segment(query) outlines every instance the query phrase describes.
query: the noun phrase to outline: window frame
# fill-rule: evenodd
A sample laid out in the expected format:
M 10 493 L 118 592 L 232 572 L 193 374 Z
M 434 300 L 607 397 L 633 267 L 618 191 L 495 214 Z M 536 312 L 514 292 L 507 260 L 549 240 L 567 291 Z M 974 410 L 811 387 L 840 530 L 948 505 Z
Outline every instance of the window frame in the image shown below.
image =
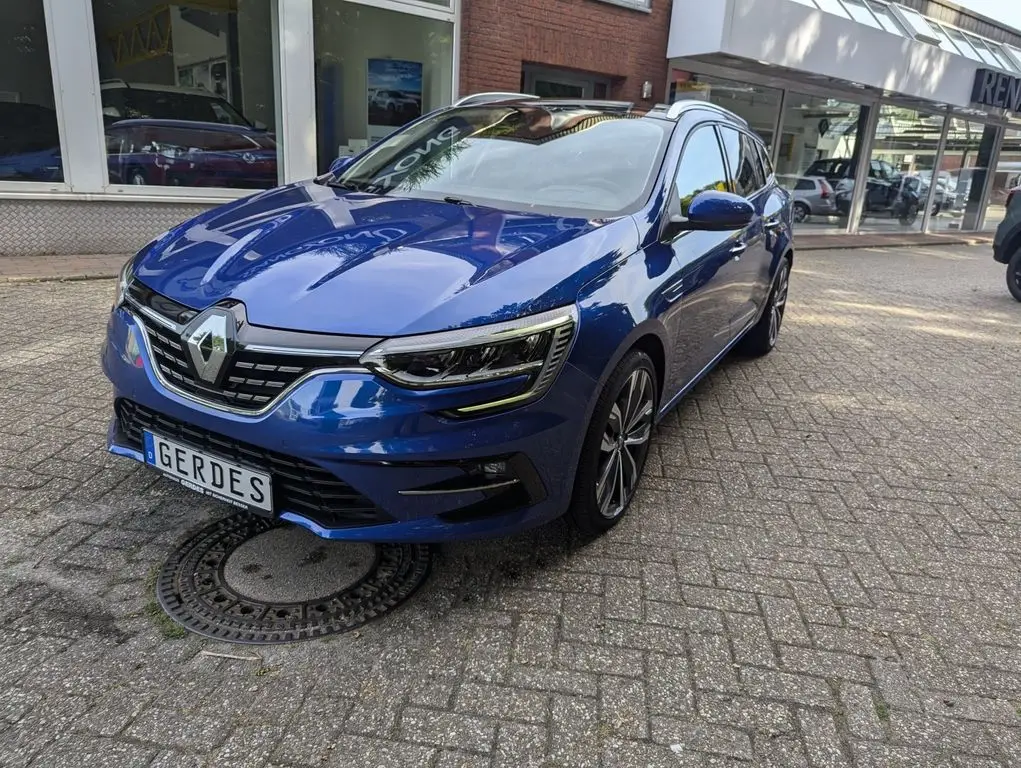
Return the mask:
M 747 200 L 751 200 L 759 195 L 769 187 L 771 177 L 766 175 L 761 159 L 761 155 L 765 150 L 763 142 L 752 132 L 740 126 L 729 123 L 716 121 L 720 144 L 724 154 L 724 160 L 728 167 L 729 179 L 733 188 L 731 191 Z M 763 180 L 763 185 L 746 195 L 736 192 L 736 180 L 735 169 L 730 168 L 730 160 L 721 132 L 723 128 L 729 128 L 738 133 L 742 140 L 746 139 L 752 142 L 756 147 L 756 156 L 760 157 L 758 164 Z
M 251 195 L 258 190 L 223 187 L 133 186 L 110 181 L 92 0 L 41 0 L 43 4 L 64 182 L 0 181 L 0 199 L 85 200 L 100 199 L 112 202 L 130 201 L 185 204 L 219 204 Z M 319 0 L 262 0 L 270 5 L 273 83 L 276 117 L 278 185 L 310 179 L 317 175 L 317 135 L 315 91 L 314 46 L 296 44 L 314 35 L 313 4 Z M 451 24 L 451 101 L 459 97 L 462 0 L 437 3 L 424 0 L 344 0 L 350 3 L 383 8 L 409 15 L 441 20 Z
M 676 184 L 682 164 L 692 138 L 700 130 L 710 130 L 715 138 L 725 179 L 729 184 L 729 170 L 726 155 L 718 129 L 719 122 L 707 113 L 704 118 L 686 128 L 686 134 L 681 142 L 680 150 L 676 161 L 666 177 L 669 193 L 664 196 L 665 200 L 660 214 L 661 218 L 668 213 L 673 199 L 680 200 L 680 194 Z

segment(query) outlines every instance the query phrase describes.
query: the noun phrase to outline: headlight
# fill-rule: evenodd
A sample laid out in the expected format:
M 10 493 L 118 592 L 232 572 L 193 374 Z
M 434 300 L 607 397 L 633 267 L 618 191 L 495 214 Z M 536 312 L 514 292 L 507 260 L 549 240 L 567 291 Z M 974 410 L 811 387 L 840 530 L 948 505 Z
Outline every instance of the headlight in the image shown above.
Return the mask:
M 399 385 L 415 389 L 430 389 L 474 384 L 517 377 L 524 377 L 522 391 L 509 398 L 458 409 L 457 413 L 467 414 L 518 404 L 541 396 L 551 385 L 567 356 L 577 325 L 577 309 L 571 306 L 509 322 L 412 337 L 395 338 L 384 341 L 367 351 L 361 358 L 361 363 L 381 376 Z
M 113 307 L 114 310 L 124 302 L 128 283 L 133 274 L 135 258 L 131 258 L 125 263 L 120 272 L 117 281 L 115 297 Z

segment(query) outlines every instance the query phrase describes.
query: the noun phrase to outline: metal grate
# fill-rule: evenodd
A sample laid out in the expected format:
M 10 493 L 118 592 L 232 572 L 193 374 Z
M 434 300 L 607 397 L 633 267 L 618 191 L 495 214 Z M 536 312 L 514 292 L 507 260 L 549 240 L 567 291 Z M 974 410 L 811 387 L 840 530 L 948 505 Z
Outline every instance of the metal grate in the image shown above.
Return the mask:
M 327 528 L 333 528 L 392 523 L 394 519 L 380 510 L 368 499 L 327 470 L 315 464 L 230 438 L 161 414 L 127 399 L 118 399 L 115 408 L 121 429 L 134 448 L 141 450 L 143 444 L 142 431 L 147 430 L 237 463 L 269 471 L 272 477 L 275 510 L 296 512 Z

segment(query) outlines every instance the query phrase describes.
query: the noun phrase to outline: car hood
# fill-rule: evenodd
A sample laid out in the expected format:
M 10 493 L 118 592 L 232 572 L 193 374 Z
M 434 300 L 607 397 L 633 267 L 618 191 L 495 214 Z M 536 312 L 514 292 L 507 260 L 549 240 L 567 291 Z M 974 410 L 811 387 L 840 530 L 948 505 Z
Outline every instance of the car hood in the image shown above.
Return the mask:
M 135 257 L 135 275 L 153 290 L 197 310 L 228 299 L 244 302 L 249 322 L 261 326 L 326 333 L 378 336 L 406 335 L 506 320 L 572 303 L 583 285 L 638 248 L 638 229 L 631 217 L 597 220 L 517 213 L 439 202 L 351 193 L 308 181 L 260 193 L 207 212 L 152 241 Z

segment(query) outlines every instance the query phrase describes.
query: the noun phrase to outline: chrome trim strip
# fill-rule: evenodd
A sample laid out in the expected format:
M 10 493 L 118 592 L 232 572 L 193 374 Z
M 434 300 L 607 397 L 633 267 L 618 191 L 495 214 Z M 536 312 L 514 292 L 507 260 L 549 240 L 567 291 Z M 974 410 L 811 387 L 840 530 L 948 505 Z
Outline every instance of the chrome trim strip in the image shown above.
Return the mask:
M 125 309 L 134 322 L 135 330 L 141 335 L 150 366 L 156 378 L 165 389 L 185 399 L 211 409 L 246 417 L 258 417 L 264 415 L 273 409 L 288 395 L 311 378 L 321 375 L 339 373 L 355 373 L 371 375 L 370 371 L 362 367 L 340 367 L 315 369 L 304 374 L 278 393 L 273 399 L 257 410 L 243 409 L 213 402 L 181 389 L 166 380 L 158 365 L 157 359 L 152 351 L 148 334 L 141 320 L 131 310 Z
M 259 353 L 304 356 L 317 356 L 347 358 L 356 363 L 365 350 L 334 350 L 318 348 L 303 348 L 262 344 L 245 344 L 240 346 L 241 350 Z M 178 324 L 160 314 L 151 308 L 140 304 L 129 295 L 125 295 L 125 302 L 147 318 L 180 336 L 184 333 L 186 325 Z M 254 328 L 262 326 L 252 326 Z
M 473 492 L 483 492 L 497 489 L 521 483 L 519 479 L 515 478 L 509 480 L 499 481 L 485 485 L 462 488 L 450 489 L 426 490 L 408 490 L 398 491 L 398 495 L 409 496 L 429 496 L 446 495 Z
M 242 344 L 240 348 L 244 351 L 273 354 L 279 354 L 299 356 L 316 356 L 349 358 L 353 361 L 357 361 L 364 352 L 356 350 L 336 350 L 277 346 L 260 344 Z
M 185 326 L 176 323 L 161 315 L 153 309 L 139 304 L 129 295 L 125 295 L 125 302 L 132 305 L 136 310 L 150 319 L 166 328 L 173 331 L 179 336 L 183 333 Z

